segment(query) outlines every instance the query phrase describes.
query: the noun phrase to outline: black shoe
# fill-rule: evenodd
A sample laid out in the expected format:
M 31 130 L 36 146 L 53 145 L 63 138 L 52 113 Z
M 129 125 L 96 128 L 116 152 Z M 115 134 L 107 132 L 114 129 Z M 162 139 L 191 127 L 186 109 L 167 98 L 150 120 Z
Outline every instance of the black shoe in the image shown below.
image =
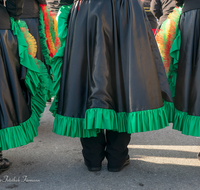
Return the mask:
M 0 174 L 5 171 L 9 169 L 12 164 L 12 163 L 9 162 L 9 160 L 4 158 L 0 163 Z
M 200 152 L 197 154 L 197 157 L 200 161 Z
M 100 171 L 101 170 L 101 166 L 97 167 L 88 166 L 85 161 L 85 165 L 86 165 L 88 170 L 93 172 Z
M 108 171 L 111 172 L 119 172 L 126 166 L 130 164 L 130 158 L 128 158 L 124 163 L 122 166 L 118 167 L 109 167 L 108 165 Z

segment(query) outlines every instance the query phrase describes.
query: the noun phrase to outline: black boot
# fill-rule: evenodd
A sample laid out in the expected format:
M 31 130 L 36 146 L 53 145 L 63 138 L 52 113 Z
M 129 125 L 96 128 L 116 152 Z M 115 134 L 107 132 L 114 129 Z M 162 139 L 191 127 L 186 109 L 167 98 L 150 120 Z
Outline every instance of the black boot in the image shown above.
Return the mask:
M 4 158 L 4 160 L 2 156 L 2 151 L 0 151 L 0 174 L 5 171 L 8 170 L 11 164 L 12 163 L 8 162 L 10 161 Z
M 85 164 L 87 167 L 89 171 L 100 171 L 101 169 L 103 159 L 104 161 L 105 155 L 105 147 L 106 145 L 105 138 L 103 130 L 101 130 L 103 131 L 96 136 L 98 137 L 85 138 L 81 138 L 81 142 L 83 149 L 82 151 L 84 159 Z
M 128 153 L 128 149 L 127 147 L 130 141 L 131 137 L 131 135 L 126 133 L 120 133 L 113 131 L 106 130 L 107 145 L 106 152 L 106 157 L 108 161 L 108 171 L 113 172 L 117 172 L 121 171 L 124 167 L 130 164 L 130 159 Z
M 197 154 L 197 157 L 200 161 L 200 152 Z

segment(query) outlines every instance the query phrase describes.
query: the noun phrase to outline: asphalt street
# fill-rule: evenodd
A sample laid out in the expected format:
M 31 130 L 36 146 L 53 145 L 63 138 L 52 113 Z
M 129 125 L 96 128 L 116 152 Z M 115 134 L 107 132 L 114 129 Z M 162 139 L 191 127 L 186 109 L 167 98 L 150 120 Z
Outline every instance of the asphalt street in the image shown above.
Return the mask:
M 161 130 L 135 134 L 132 135 L 132 139 L 129 146 L 130 150 L 131 164 L 118 173 L 112 173 L 107 171 L 107 163 L 104 159 L 102 170 L 98 172 L 89 172 L 84 164 L 81 151 L 81 146 L 79 138 L 62 137 L 57 135 L 52 132 L 54 118 L 49 111 L 50 104 L 48 104 L 41 120 L 41 124 L 38 129 L 38 135 L 31 144 L 21 147 L 3 152 L 5 157 L 12 161 L 12 165 L 10 169 L 0 175 L 0 189 L 29 190 L 118 190 L 191 190 L 196 190 L 200 189 L 200 161 L 197 160 L 196 155 L 200 150 L 200 138 L 186 136 L 177 131 L 172 130 L 171 126 Z

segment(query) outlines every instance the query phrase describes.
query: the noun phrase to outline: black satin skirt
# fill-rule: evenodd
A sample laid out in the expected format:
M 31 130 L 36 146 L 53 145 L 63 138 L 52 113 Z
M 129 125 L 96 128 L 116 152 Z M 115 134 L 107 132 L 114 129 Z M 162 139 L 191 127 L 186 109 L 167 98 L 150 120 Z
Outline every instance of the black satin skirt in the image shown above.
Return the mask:
M 100 108 L 111 109 L 117 112 L 126 112 L 126 113 L 159 108 L 163 106 L 163 99 L 167 101 L 171 101 L 171 95 L 166 75 L 153 33 L 145 12 L 139 0 L 82 0 L 80 10 L 78 7 L 79 1 L 75 1 L 72 7 L 68 27 L 68 32 L 63 63 L 61 81 L 57 114 L 69 117 L 84 118 L 86 110 L 92 108 Z
M 180 19 L 181 41 L 181 45 L 179 61 L 178 67 L 177 78 L 175 97 L 175 106 L 179 111 L 186 112 L 190 115 L 196 116 L 200 116 L 200 9 L 184 12 Z
M 19 60 L 18 45 L 16 37 L 12 34 L 11 30 L 0 30 L 0 129 L 3 129 L 11 127 L 16 126 L 30 118 L 31 114 L 30 107 L 30 96 L 24 83 L 24 80 L 26 75 L 26 71 L 25 67 L 21 66 Z

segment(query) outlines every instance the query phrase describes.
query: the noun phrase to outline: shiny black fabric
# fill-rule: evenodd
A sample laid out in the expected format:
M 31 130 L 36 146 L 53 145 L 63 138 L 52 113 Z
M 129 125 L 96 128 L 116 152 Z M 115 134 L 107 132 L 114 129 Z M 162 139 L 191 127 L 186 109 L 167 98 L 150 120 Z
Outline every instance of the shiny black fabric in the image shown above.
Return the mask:
M 12 17 L 17 20 L 18 20 L 22 13 L 24 2 L 24 0 L 6 0 L 6 8 L 10 16 L 11 17 Z
M 175 98 L 175 108 L 181 111 L 186 112 L 190 115 L 200 116 L 200 9 L 184 12 L 180 19 L 181 41 L 180 57 L 179 59 L 177 77 L 176 89 Z
M 163 106 L 163 98 L 168 101 L 172 100 L 165 72 L 156 42 L 150 25 L 144 10 L 141 4 L 138 0 L 83 0 L 79 12 L 78 9 L 78 0 L 73 5 L 70 17 L 63 64 L 58 107 L 57 113 L 66 116 L 71 117 L 84 118 L 86 110 L 90 108 L 99 108 L 112 109 L 118 112 L 127 112 L 127 113 L 144 110 L 155 109 Z
M 4 129 L 10 127 L 16 126 L 30 118 L 31 112 L 29 108 L 30 102 L 30 97 L 28 93 L 23 80 L 26 72 L 26 69 L 20 65 L 18 53 L 18 44 L 16 38 L 10 30 L 0 30 L 0 87 L 0 129 Z
M 37 43 L 37 53 L 36 55 L 37 59 L 42 60 L 40 61 L 44 62 L 44 56 L 42 54 L 41 46 L 40 42 L 39 27 L 39 18 L 30 18 L 26 19 L 20 19 L 24 21 L 25 21 L 28 27 L 29 31 L 34 37 Z
M 184 2 L 183 11 L 182 9 L 183 13 L 189 11 L 196 9 L 200 9 L 200 1 L 198 0 L 184 0 Z
M 11 28 L 10 19 L 9 15 L 6 9 L 3 5 L 0 4 L 0 31 L 1 29 L 5 30 L 9 30 Z

